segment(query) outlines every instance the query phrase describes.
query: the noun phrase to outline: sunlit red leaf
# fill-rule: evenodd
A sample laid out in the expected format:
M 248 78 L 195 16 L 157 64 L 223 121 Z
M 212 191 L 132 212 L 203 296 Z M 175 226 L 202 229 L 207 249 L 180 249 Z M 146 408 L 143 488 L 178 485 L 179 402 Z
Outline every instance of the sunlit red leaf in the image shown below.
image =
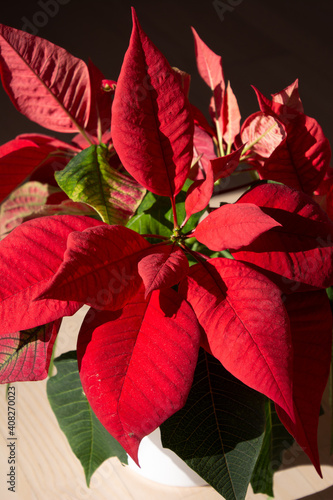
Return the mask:
M 210 88 L 213 94 L 210 106 L 210 112 L 213 120 L 218 121 L 222 114 L 222 102 L 225 91 L 225 84 L 222 66 L 222 58 L 212 51 L 203 41 L 199 36 L 194 28 L 192 26 L 195 48 L 195 53 L 198 71 L 201 77 Z M 220 128 L 221 134 L 223 130 Z
M 271 114 L 284 124 L 287 135 L 284 143 L 278 148 L 274 152 L 271 156 L 265 163 L 264 167 L 260 172 L 261 178 L 274 180 L 310 194 L 317 188 L 323 179 L 328 168 L 331 156 L 331 150 L 328 140 L 325 136 L 322 129 L 316 120 L 302 113 L 297 111 L 297 109 L 275 101 L 270 101 L 266 98 L 255 88 L 261 110 L 266 113 Z
M 297 413 L 296 425 L 292 422 L 282 409 L 277 407 L 279 417 L 288 430 L 302 447 L 312 461 L 320 475 L 320 464 L 318 451 L 317 438 L 318 425 L 322 396 L 327 383 L 330 370 L 332 339 L 332 316 L 328 299 L 325 290 L 311 292 L 290 294 L 286 299 L 285 304 L 290 319 L 292 343 L 294 349 L 293 388 L 294 400 Z
M 199 349 L 200 329 L 194 313 L 190 306 L 172 288 L 161 291 L 154 291 L 146 301 L 142 291 L 120 311 L 115 312 L 105 311 L 101 312 L 91 311 L 81 328 L 77 344 L 79 368 L 83 389 L 96 416 L 107 429 L 120 443 L 136 462 L 139 443 L 144 436 L 150 433 L 185 404 L 192 382 Z
M 298 89 L 298 78 L 295 81 L 284 89 L 272 95 L 272 101 L 277 103 L 284 104 L 289 107 L 297 110 L 298 112 L 303 113 L 304 111 L 303 105 L 301 101 Z
M 262 112 L 258 112 L 249 116 L 242 125 L 241 134 L 242 143 L 249 145 L 253 144 L 250 149 L 251 154 L 259 155 L 260 157 L 265 159 L 270 157 L 270 156 L 286 137 L 285 127 L 276 119 L 271 115 Z
M 46 40 L 31 34 L 0 24 L 0 68 L 2 81 L 5 89 L 16 108 L 31 120 L 46 128 L 60 132 L 74 132 L 79 127 L 84 128 L 89 118 L 91 93 L 88 69 L 83 61 L 74 57 L 64 49 Z
M 275 180 L 310 194 L 318 187 L 322 180 L 329 165 L 331 154 L 329 143 L 320 126 L 316 120 L 305 115 L 300 114 L 294 121 L 287 126 L 287 135 L 285 143 L 272 154 L 260 172 L 262 178 Z
M 222 124 L 222 136 L 226 143 L 229 147 L 234 143 L 235 138 L 240 131 L 240 121 L 241 117 L 238 105 L 237 100 L 232 90 L 229 81 L 223 97 L 221 118 Z
M 272 217 L 282 225 L 272 229 L 269 233 L 261 235 L 249 245 L 232 253 L 236 259 L 250 263 L 265 271 L 286 293 L 305 290 L 312 288 L 325 288 L 333 284 L 333 225 L 327 216 L 310 197 L 299 191 L 277 184 L 262 184 L 252 189 L 243 195 L 236 204 L 253 203 L 261 207 L 264 212 Z
M 62 262 L 69 234 L 75 231 L 79 232 L 89 227 L 100 225 L 99 221 L 87 217 L 71 216 L 55 216 L 51 217 L 44 217 L 25 222 L 16 228 L 0 242 L 0 333 L 11 333 L 40 326 L 55 320 L 65 315 L 71 315 L 83 305 L 75 299 L 70 303 L 65 299 L 35 301 L 36 297 L 45 290 L 49 282 L 56 272 Z
M 53 346 L 60 326 L 61 320 L 60 320 L 28 330 L 1 335 L 0 340 L 0 383 L 7 383 L 19 381 L 33 381 L 45 379 L 48 374 L 48 370 L 51 358 Z
M 212 250 L 237 249 L 249 244 L 253 241 L 261 234 L 281 224 L 268 216 L 254 204 L 240 203 L 235 204 L 226 204 L 210 213 L 208 216 L 199 223 L 193 234 L 198 240 Z
M 221 91 L 225 89 L 225 85 L 222 66 L 222 58 L 212 51 L 203 41 L 199 36 L 195 29 L 192 26 L 192 31 L 194 39 L 196 61 L 199 74 L 212 91 L 213 92 L 219 86 L 221 87 Z
M 189 273 L 180 286 L 180 292 L 189 302 L 193 308 L 201 325 L 206 333 L 209 350 L 231 374 L 250 387 L 264 394 L 277 403 L 293 418 L 292 381 L 292 349 L 288 317 L 281 298 L 279 289 L 264 276 L 241 263 L 230 259 L 218 258 L 190 267 Z
M 133 29 L 128 49 L 126 53 L 117 84 L 112 109 L 112 138 L 117 152 L 126 170 L 142 185 L 154 193 L 163 196 L 174 196 L 181 190 L 190 169 L 193 151 L 193 121 L 191 115 L 190 106 L 182 88 L 179 79 L 165 58 L 143 31 L 133 9 Z
M 131 297 L 135 295 L 142 283 L 137 268 L 137 264 L 142 255 L 142 251 L 151 245 L 144 238 L 137 233 L 123 226 L 113 225 L 103 225 L 95 228 L 91 227 L 86 231 L 73 233 L 68 237 L 67 246 L 63 262 L 53 279 L 44 290 L 40 298 L 49 298 L 61 300 L 76 300 L 92 306 L 97 309 L 117 310 L 124 306 Z
M 145 297 L 154 290 L 161 289 L 170 288 L 179 282 L 187 272 L 189 267 L 187 258 L 182 250 L 175 244 L 170 245 L 155 245 L 150 249 L 148 254 L 141 259 L 138 264 L 138 271 L 142 279 L 145 286 Z

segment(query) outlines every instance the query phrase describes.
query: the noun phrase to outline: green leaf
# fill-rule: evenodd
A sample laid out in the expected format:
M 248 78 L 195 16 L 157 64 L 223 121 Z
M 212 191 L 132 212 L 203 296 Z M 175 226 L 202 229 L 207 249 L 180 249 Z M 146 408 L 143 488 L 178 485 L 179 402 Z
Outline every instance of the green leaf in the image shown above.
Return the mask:
M 294 439 L 285 428 L 280 421 L 275 410 L 274 402 L 267 400 L 265 405 L 266 421 L 266 428 L 262 447 L 252 476 L 251 483 L 254 493 L 263 493 L 273 497 L 273 476 L 280 466 L 282 462 L 282 453 L 294 443 Z
M 127 227 L 141 234 L 148 234 L 164 236 L 169 238 L 171 236 L 173 229 L 173 217 L 170 199 L 166 197 L 161 197 L 149 192 L 148 192 L 142 202 L 137 211 L 137 214 L 127 223 Z M 151 238 L 149 241 L 153 243 L 159 242 L 160 240 Z
M 151 214 L 145 213 L 141 213 L 136 215 L 130 219 L 126 226 L 127 227 L 135 231 L 140 234 L 148 234 L 159 235 L 167 237 L 171 237 L 171 230 L 153 217 Z
M 111 167 L 108 160 L 110 154 L 108 148 L 104 145 L 94 145 L 79 153 L 71 160 L 63 170 L 55 173 L 56 180 L 61 188 L 73 201 L 77 201 L 85 203 L 94 208 L 99 214 L 104 222 L 111 224 L 118 224 L 125 225 L 128 220 L 132 217 L 139 205 L 145 193 L 145 189 L 129 176 L 120 173 Z
M 186 405 L 160 426 L 163 446 L 171 449 L 212 486 L 227 500 L 243 500 L 245 496 L 262 444 L 265 423 L 264 396 L 246 386 L 226 371 L 219 361 L 201 349 L 192 387 Z
M 141 214 L 149 210 L 156 202 L 158 198 L 158 196 L 149 191 L 148 191 L 144 197 L 142 201 L 137 210 L 137 214 Z
M 77 362 L 76 351 L 70 351 L 60 356 L 53 361 L 57 369 L 57 374 L 49 379 L 47 385 L 47 392 L 49 401 L 61 428 L 65 434 L 72 449 L 75 454 L 80 461 L 84 469 L 87 485 L 89 486 L 91 477 L 97 468 L 107 459 L 116 455 L 122 463 L 127 463 L 127 457 L 126 453 L 121 446 L 109 433 L 102 425 L 93 412 L 83 391 L 78 370 Z
M 158 196 L 150 192 L 148 192 L 142 202 L 137 211 L 137 215 L 143 214 L 150 215 L 153 220 L 165 227 L 164 232 L 160 229 L 157 230 L 161 231 L 153 233 L 168 236 L 172 233 L 174 225 L 173 212 L 169 198 Z M 185 205 L 187 190 L 192 181 L 187 180 L 184 185 L 183 189 L 179 193 L 176 198 L 176 210 L 178 223 L 182 223 L 186 216 Z M 205 210 L 203 210 L 193 215 L 182 229 L 184 234 L 194 229 Z

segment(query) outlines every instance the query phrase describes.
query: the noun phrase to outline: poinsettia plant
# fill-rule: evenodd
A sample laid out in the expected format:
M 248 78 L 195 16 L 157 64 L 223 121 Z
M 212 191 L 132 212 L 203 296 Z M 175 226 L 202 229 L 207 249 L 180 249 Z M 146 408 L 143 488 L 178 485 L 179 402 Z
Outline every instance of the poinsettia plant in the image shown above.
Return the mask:
M 71 445 L 84 466 L 88 484 L 92 473 L 104 459 L 114 454 L 126 462 L 126 453 L 138 463 L 138 450 L 141 439 L 160 426 L 164 446 L 172 449 L 227 500 L 244 499 L 250 481 L 254 490 L 272 495 L 273 473 L 284 449 L 297 440 L 321 475 L 317 441 L 317 430 L 322 395 L 328 380 L 331 359 L 332 319 L 329 297 L 333 279 L 332 181 L 329 144 L 316 120 L 304 114 L 297 81 L 268 99 L 256 90 L 260 109 L 242 123 L 236 97 L 224 79 L 221 57 L 212 52 L 193 29 L 198 72 L 211 89 L 210 121 L 189 100 L 190 75 L 171 66 L 143 31 L 133 9 L 133 29 L 118 81 L 108 80 L 90 60 L 88 65 L 49 41 L 0 24 L 0 67 L 3 86 L 16 108 L 29 119 L 53 131 L 72 134 L 68 143 L 49 135 L 23 134 L 0 147 L 1 205 L 0 279 L 1 383 L 46 379 L 62 318 L 72 315 L 84 305 L 90 306 L 78 333 L 76 352 L 65 353 L 54 361 L 59 371 L 48 380 L 48 398 Z M 252 177 L 240 199 L 211 210 L 210 203 L 214 190 L 231 190 L 229 180 L 250 170 Z

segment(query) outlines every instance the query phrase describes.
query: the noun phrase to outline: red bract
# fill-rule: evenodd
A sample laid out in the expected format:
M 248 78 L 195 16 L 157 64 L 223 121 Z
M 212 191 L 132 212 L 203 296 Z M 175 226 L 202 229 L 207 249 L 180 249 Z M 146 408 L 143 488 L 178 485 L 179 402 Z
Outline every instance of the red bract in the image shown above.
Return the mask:
M 192 26 L 192 31 L 194 39 L 196 60 L 199 73 L 202 78 L 211 89 L 214 93 L 219 87 L 223 92 L 225 88 L 224 76 L 223 74 L 222 63 L 222 58 L 213 52 L 202 40 L 199 36 L 195 29 Z
M 304 113 L 303 105 L 299 95 L 298 86 L 298 78 L 295 81 L 284 89 L 272 95 L 272 102 L 283 104 L 301 113 Z
M 141 280 L 137 270 L 137 263 L 142 254 L 142 250 L 149 248 L 149 243 L 142 237 L 130 229 L 120 226 L 104 225 L 81 232 L 73 232 L 68 238 L 67 247 L 62 264 L 59 268 L 53 279 L 43 291 L 39 298 L 54 298 L 60 300 L 78 300 L 99 309 L 117 310 L 124 306 L 131 297 L 136 294 L 141 284 Z
M 257 204 L 267 214 L 280 223 L 281 227 L 272 228 L 269 232 L 261 235 L 250 244 L 232 252 L 236 259 L 247 262 L 254 265 L 263 272 L 267 272 L 270 277 L 287 293 L 318 288 L 324 288 L 333 285 L 333 225 L 326 215 L 312 199 L 301 192 L 276 184 L 265 184 L 254 188 L 243 195 L 237 203 L 244 203 Z
M 70 154 L 77 152 L 76 148 L 71 147 L 67 144 L 47 136 L 31 134 L 19 135 L 16 139 L 0 146 L 0 202 L 15 188 L 30 174 L 47 159 L 50 154 L 54 154 L 53 158 L 61 158 L 66 152 Z
M 190 172 L 189 177 L 194 180 L 201 180 L 205 178 L 205 174 L 207 167 L 211 160 L 217 158 L 215 151 L 214 144 L 212 137 L 209 133 L 197 125 L 195 125 L 194 130 L 193 142 L 194 148 L 194 155 L 193 159 L 196 163 L 192 168 Z
M 231 153 L 221 157 L 211 160 L 211 164 L 213 169 L 214 175 L 214 181 L 224 178 L 229 177 L 238 167 L 243 148 L 241 147 Z
M 151 248 L 148 254 L 141 258 L 138 264 L 138 271 L 143 281 L 145 288 L 145 297 L 154 290 L 169 288 L 178 283 L 187 273 L 189 267 L 187 259 L 183 251 L 175 244 L 170 245 L 158 245 Z
M 84 62 L 74 57 L 65 50 L 43 39 L 30 34 L 4 25 L 0 25 L 0 68 L 2 81 L 5 89 L 17 109 L 28 118 L 49 129 L 60 132 L 74 132 L 79 128 L 85 128 L 88 122 L 90 111 L 91 93 L 88 69 Z
M 323 179 L 329 165 L 331 154 L 330 145 L 321 128 L 316 120 L 297 110 L 297 106 L 291 107 L 276 101 L 270 101 L 263 96 L 260 92 L 255 89 L 257 94 L 261 110 L 265 113 L 271 114 L 284 124 L 287 134 L 284 143 L 274 151 L 260 172 L 261 177 L 265 179 L 271 179 L 277 181 L 304 192 L 310 195 L 317 188 Z
M 220 141 L 222 136 L 222 126 L 221 122 L 222 118 L 222 103 L 225 90 L 225 84 L 222 66 L 222 61 L 221 57 L 214 53 L 201 39 L 193 27 L 192 29 L 194 39 L 196 60 L 199 73 L 202 78 L 212 91 L 212 97 L 210 105 L 210 113 L 214 122 L 215 122 L 218 136 Z
M 255 155 L 256 159 L 258 155 L 260 160 L 264 160 L 268 159 L 284 140 L 286 136 L 285 128 L 282 123 L 271 115 L 262 112 L 258 112 L 249 116 L 242 125 L 241 134 L 241 138 L 244 144 L 246 143 L 251 146 L 251 156 Z M 265 165 L 264 161 L 259 163 Z
M 97 138 L 110 129 L 111 118 L 111 106 L 114 89 L 112 89 L 111 85 L 115 86 L 116 82 L 105 80 L 105 78 L 101 71 L 95 66 L 91 60 L 89 60 L 88 67 L 91 84 L 91 108 L 89 120 L 86 128 L 89 132 L 89 134 Z
M 292 342 L 294 349 L 293 374 L 293 395 L 296 411 L 296 424 L 292 422 L 281 408 L 277 408 L 280 419 L 289 431 L 296 439 L 306 452 L 320 474 L 320 464 L 317 446 L 317 432 L 322 396 L 327 383 L 330 370 L 332 338 L 332 316 L 330 310 L 330 305 L 325 290 L 311 292 L 291 294 L 286 298 L 285 305 L 290 319 L 291 335 Z
M 0 358 L 0 377 L 1 383 L 7 383 L 21 381 L 33 381 L 45 379 L 47 376 L 53 348 L 55 340 L 62 320 L 60 320 L 28 330 L 2 335 L 0 339 L 0 345 L 1 349 Z
M 118 154 L 124 166 L 137 181 L 155 194 L 172 197 L 180 191 L 189 173 L 193 150 L 193 123 L 188 102 L 178 78 L 164 57 L 144 33 L 133 10 L 133 29 L 129 47 L 126 53 L 117 84 L 112 110 L 112 138 Z
M 174 291 L 170 289 L 162 291 L 153 291 L 148 298 L 144 299 L 143 290 L 130 300 L 120 312 L 92 312 L 93 316 L 88 316 L 81 329 L 78 340 L 78 358 L 80 374 L 83 388 L 92 407 L 98 418 L 138 464 L 138 447 L 142 438 L 154 430 L 165 420 L 184 405 L 191 386 L 199 348 L 200 330 L 193 309 Z
M 288 317 L 283 305 L 278 288 L 262 275 L 250 269 L 243 264 L 233 260 L 216 258 L 191 267 L 189 274 L 182 284 L 181 293 L 191 304 L 207 336 L 207 343 L 212 354 L 219 359 L 225 368 L 237 378 L 249 386 L 265 394 L 283 407 L 293 421 L 294 417 L 292 397 L 292 351 Z
M 187 196 L 185 202 L 186 217 L 184 223 L 195 213 L 199 212 L 207 207 L 212 196 L 214 187 L 214 174 L 213 169 L 211 163 L 207 163 L 205 167 L 205 178 L 202 180 L 196 180 L 189 188 L 187 192 Z
M 225 142 L 230 150 L 234 141 L 240 130 L 240 121 L 241 117 L 238 105 L 237 100 L 232 90 L 229 81 L 223 97 L 222 108 L 222 136 Z
M 236 98 L 232 90 L 229 81 L 227 87 L 225 84 L 222 66 L 222 58 L 216 54 L 201 40 L 196 31 L 192 28 L 194 38 L 196 59 L 199 74 L 210 88 L 212 92 L 212 96 L 209 110 L 213 121 L 215 123 L 218 145 L 221 155 L 225 154 L 223 140 L 226 145 L 226 152 L 230 152 L 234 141 L 240 130 L 240 120 L 241 116 Z
M 198 225 L 193 234 L 198 240 L 212 250 L 216 250 L 221 251 L 229 248 L 238 249 L 249 244 L 261 234 L 275 227 L 280 226 L 280 223 L 267 215 L 254 204 L 249 203 L 247 204 L 228 204 L 224 205 L 210 214 Z
M 61 264 L 66 247 L 67 238 L 73 231 L 78 232 L 101 223 L 90 218 L 70 216 L 55 216 L 32 220 L 25 223 L 15 229 L 1 242 L 0 251 L 0 330 L 2 334 L 12 333 L 22 330 L 42 325 L 66 315 L 71 315 L 81 307 L 82 303 L 76 298 L 71 301 L 46 299 L 39 301 L 34 301 L 46 288 Z

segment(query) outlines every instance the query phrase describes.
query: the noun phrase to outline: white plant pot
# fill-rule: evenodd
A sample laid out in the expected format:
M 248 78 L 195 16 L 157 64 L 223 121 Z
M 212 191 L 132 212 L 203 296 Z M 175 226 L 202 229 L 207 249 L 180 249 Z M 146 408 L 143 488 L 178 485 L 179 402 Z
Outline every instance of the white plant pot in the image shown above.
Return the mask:
M 159 427 L 151 434 L 143 438 L 140 444 L 138 456 L 140 467 L 128 456 L 128 467 L 142 476 L 146 478 L 164 485 L 182 487 L 207 486 L 206 482 L 180 459 L 175 453 L 168 449 L 162 447 Z

